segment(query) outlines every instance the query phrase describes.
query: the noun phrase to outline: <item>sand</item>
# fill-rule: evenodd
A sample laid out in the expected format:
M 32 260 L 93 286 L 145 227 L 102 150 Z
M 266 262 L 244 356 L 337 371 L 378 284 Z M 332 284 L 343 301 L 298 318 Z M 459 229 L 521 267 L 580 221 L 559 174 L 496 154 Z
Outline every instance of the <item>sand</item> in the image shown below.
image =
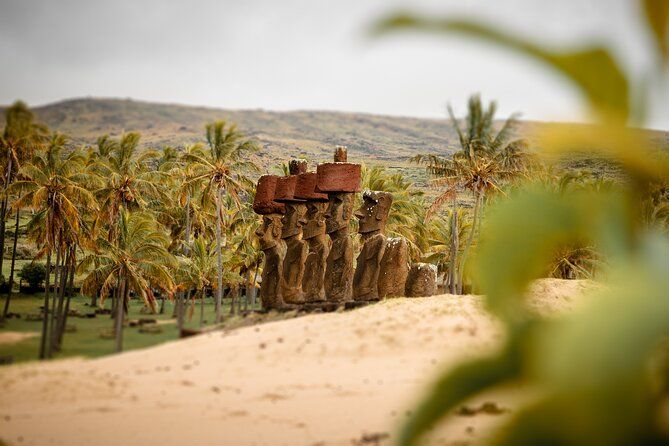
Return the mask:
M 322 445 L 391 444 L 401 422 L 436 374 L 462 358 L 477 355 L 496 348 L 504 338 L 498 323 L 483 311 L 481 297 L 444 295 L 427 298 L 393 299 L 354 311 L 312 315 L 223 332 L 216 332 L 95 360 L 75 359 L 0 367 L 0 438 L 11 445 L 184 445 Z M 455 421 L 438 430 L 438 444 L 461 445 L 474 438 L 484 438 L 487 428 L 513 414 L 513 398 L 491 396 L 472 403 L 472 407 L 489 400 L 510 411 L 499 415 L 456 416 Z M 533 304 L 547 314 L 569 311 L 588 282 L 545 279 L 534 284 Z

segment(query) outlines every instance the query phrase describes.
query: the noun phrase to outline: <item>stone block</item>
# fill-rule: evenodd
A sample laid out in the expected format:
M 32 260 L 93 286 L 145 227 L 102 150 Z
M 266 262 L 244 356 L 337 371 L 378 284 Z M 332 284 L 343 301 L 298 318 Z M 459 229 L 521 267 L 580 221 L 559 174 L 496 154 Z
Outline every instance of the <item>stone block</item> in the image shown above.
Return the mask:
M 407 240 L 401 236 L 394 238 L 388 238 L 384 254 L 381 262 L 378 282 L 379 298 L 404 296 L 406 283 L 409 272 L 409 249 Z
M 290 176 L 278 177 L 274 196 L 274 201 L 281 203 L 288 202 L 303 202 L 305 201 L 295 198 L 295 190 L 297 183 L 298 175 L 288 175 Z
M 253 205 L 253 211 L 259 214 L 264 215 L 286 212 L 284 204 L 274 201 L 276 187 L 279 177 L 275 175 L 265 175 L 260 177 L 256 188 L 256 192 Z
M 317 191 L 317 180 L 318 178 L 317 173 L 313 172 L 299 174 L 298 176 L 294 194 L 295 198 L 307 200 L 328 200 L 328 195 Z
M 359 192 L 361 188 L 361 164 L 335 162 L 337 163 L 326 163 L 317 165 L 317 189 L 321 192 Z
M 425 263 L 416 263 L 411 266 L 408 275 L 405 288 L 405 295 L 408 297 L 427 297 L 436 294 L 436 287 L 437 269 L 436 265 Z

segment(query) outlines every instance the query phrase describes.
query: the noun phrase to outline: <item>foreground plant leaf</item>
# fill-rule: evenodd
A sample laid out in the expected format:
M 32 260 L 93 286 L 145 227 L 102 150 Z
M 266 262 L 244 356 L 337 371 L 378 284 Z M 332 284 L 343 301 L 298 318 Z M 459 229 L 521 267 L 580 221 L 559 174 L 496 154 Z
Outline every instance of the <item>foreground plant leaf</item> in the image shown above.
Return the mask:
M 656 42 L 660 55 L 666 65 L 669 58 L 669 44 L 668 40 L 669 34 L 669 2 L 665 0 L 643 0 L 641 1 L 645 15 Z
M 459 34 L 480 39 L 488 43 L 494 44 L 539 61 L 561 75 L 578 88 L 594 112 L 605 121 L 616 122 L 626 122 L 630 113 L 629 83 L 625 74 L 606 47 L 592 46 L 570 51 L 558 51 L 543 47 L 505 31 L 474 21 L 454 19 L 435 19 L 408 14 L 395 14 L 376 23 L 373 29 L 375 34 L 384 34 L 403 29 L 450 34 Z

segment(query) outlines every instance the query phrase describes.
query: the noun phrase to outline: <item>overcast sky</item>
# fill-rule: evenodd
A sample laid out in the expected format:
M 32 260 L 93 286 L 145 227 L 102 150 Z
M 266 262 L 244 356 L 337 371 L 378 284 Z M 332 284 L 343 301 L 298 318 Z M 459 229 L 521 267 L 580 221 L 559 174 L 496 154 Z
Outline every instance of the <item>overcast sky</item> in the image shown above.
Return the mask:
M 380 0 L 192 0 L 186 1 L 0 0 L 0 103 L 7 104 L 20 97 L 35 106 L 72 97 L 127 97 L 142 100 L 231 108 L 261 108 L 273 110 L 324 109 L 426 117 L 443 117 L 449 100 L 461 112 L 468 95 L 476 91 L 499 101 L 501 116 L 520 110 L 527 119 L 568 120 L 584 118 L 578 96 L 560 79 L 537 64 L 503 51 L 461 38 L 408 35 L 371 39 L 365 34 L 374 18 L 399 9 L 411 9 L 428 13 L 467 15 L 504 25 L 537 40 L 575 46 L 593 38 L 610 42 L 617 56 L 640 72 L 649 61 L 647 36 L 639 32 L 641 19 L 634 0 L 422 0 L 418 1 Z M 656 111 L 649 125 L 669 130 L 669 113 Z M 666 103 L 669 98 L 656 98 L 657 104 Z

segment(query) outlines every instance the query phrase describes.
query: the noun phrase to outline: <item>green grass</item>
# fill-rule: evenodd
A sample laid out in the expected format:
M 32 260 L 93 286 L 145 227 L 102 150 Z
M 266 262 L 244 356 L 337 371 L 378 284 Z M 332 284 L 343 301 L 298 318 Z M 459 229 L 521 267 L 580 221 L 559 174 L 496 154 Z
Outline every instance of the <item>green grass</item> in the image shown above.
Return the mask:
M 38 335 L 14 344 L 0 344 L 0 356 L 12 355 L 14 363 L 35 360 L 38 355 L 40 339 L 41 321 L 25 321 L 25 315 L 38 312 L 43 302 L 43 294 L 30 295 L 14 294 L 10 303 L 10 312 L 22 314 L 20 319 L 13 318 L 5 321 L 4 327 L 0 328 L 0 334 L 7 331 L 34 332 Z M 76 332 L 64 334 L 62 351 L 56 354 L 56 358 L 79 356 L 94 358 L 114 353 L 114 340 L 100 338 L 100 332 L 112 330 L 113 321 L 109 315 L 97 315 L 96 319 L 68 317 L 68 325 L 76 325 Z M 154 318 L 160 321 L 170 321 L 171 323 L 160 325 L 162 332 L 157 334 L 139 333 L 139 327 L 124 327 L 124 351 L 153 346 L 168 341 L 177 339 L 178 335 L 175 320 L 171 318 L 173 308 L 171 302 L 166 302 L 164 314 L 140 314 L 143 305 L 136 299 L 131 301 L 128 319 Z M 72 298 L 71 308 L 76 309 L 83 314 L 93 312 L 94 308 L 88 306 L 90 298 L 82 296 Z M 205 320 L 212 323 L 215 315 L 213 298 L 205 301 Z M 186 320 L 185 327 L 198 329 L 200 309 L 197 301 L 191 321 Z M 223 315 L 228 316 L 229 308 L 229 301 L 223 304 Z M 0 300 L 0 308 L 4 307 L 5 295 Z M 110 300 L 105 305 L 109 308 Z M 231 318 L 228 323 L 233 322 Z

